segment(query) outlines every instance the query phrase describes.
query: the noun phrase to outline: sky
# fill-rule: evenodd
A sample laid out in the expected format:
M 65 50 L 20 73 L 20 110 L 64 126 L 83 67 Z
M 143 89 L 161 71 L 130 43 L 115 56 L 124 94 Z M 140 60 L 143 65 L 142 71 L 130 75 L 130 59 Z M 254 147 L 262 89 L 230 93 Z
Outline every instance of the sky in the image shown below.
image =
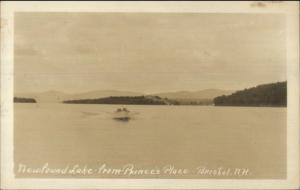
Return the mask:
M 152 93 L 176 91 L 194 91 L 213 88 L 228 90 L 238 90 L 266 83 L 286 80 L 286 74 L 285 21 L 283 16 L 278 14 L 181 13 L 15 13 L 14 42 L 14 87 L 16 93 L 39 92 L 54 90 L 69 93 L 78 93 L 97 90 L 120 90 L 147 93 Z

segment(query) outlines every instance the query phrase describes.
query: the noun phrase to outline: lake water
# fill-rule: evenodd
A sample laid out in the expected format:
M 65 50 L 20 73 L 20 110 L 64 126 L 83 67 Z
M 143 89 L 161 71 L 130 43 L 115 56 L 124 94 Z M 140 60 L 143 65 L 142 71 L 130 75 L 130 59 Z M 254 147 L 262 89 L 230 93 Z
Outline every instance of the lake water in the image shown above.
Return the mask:
M 120 105 L 41 104 L 15 104 L 14 142 L 15 172 L 17 177 L 82 177 L 155 178 L 159 177 L 168 178 L 285 178 L 286 172 L 286 108 L 238 107 L 189 106 L 151 106 L 125 105 L 129 110 L 135 113 L 133 119 L 127 122 L 123 122 L 112 119 L 112 114 Z M 110 173 L 96 173 L 85 175 L 81 173 L 77 175 L 41 174 L 27 172 L 20 172 L 20 163 L 29 168 L 39 168 L 43 166 L 51 168 L 63 168 L 77 166 L 83 171 L 85 166 L 99 172 L 99 167 L 113 168 L 134 167 L 130 169 L 151 170 L 159 170 L 160 174 L 152 175 L 143 173 L 139 175 L 117 175 Z M 200 168 L 208 170 L 225 170 L 222 175 L 198 173 Z M 246 176 L 231 175 L 233 171 L 241 168 L 249 170 Z M 190 173 L 180 174 L 180 169 L 187 169 Z M 167 170 L 178 174 L 163 173 Z M 229 168 L 229 175 L 224 175 Z

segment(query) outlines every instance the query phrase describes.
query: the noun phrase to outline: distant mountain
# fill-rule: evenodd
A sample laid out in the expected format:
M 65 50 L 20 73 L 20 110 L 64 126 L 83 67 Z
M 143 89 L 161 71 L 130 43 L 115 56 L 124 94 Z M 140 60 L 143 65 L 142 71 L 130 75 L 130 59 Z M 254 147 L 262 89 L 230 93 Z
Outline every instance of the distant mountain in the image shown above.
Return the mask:
M 284 82 L 280 82 L 260 85 L 251 88 L 238 91 L 228 96 L 220 96 L 215 98 L 213 103 L 217 106 L 275 106 L 282 107 L 280 106 L 286 107 L 287 103 L 287 83 L 286 81 Z
M 228 90 L 212 89 L 204 89 L 206 90 L 194 91 L 186 91 L 170 92 L 154 94 L 154 95 L 159 96 L 163 98 L 174 99 L 182 100 L 187 99 L 199 100 L 204 99 L 208 100 L 208 99 L 212 100 L 214 98 L 218 96 L 224 95 L 228 95 L 232 93 L 233 91 Z

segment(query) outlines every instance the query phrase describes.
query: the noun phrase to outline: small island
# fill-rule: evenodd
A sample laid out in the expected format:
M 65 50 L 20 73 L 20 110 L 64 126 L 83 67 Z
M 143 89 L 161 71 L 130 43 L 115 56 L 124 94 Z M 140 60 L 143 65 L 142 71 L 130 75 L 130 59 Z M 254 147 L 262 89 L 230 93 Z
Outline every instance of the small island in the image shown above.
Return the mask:
M 32 98 L 28 98 L 18 97 L 14 97 L 14 103 L 36 103 L 36 100 Z
M 281 107 L 286 107 L 287 105 L 287 83 L 285 80 L 284 82 L 280 82 L 268 84 L 259 85 L 255 87 L 238 91 L 230 95 L 225 96 L 225 95 L 214 98 L 214 102 L 215 106 L 254 106 L 261 107 L 259 106 Z

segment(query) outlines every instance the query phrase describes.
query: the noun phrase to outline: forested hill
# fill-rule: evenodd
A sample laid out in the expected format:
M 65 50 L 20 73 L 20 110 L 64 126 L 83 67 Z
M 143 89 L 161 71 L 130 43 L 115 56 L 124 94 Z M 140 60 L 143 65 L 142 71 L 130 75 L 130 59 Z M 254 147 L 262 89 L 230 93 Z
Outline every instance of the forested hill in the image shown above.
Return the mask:
M 214 104 L 217 106 L 270 106 L 283 107 L 287 105 L 287 83 L 286 81 L 284 82 L 280 82 L 260 85 L 255 87 L 239 91 L 236 92 L 230 95 L 225 96 L 225 95 L 214 98 Z

